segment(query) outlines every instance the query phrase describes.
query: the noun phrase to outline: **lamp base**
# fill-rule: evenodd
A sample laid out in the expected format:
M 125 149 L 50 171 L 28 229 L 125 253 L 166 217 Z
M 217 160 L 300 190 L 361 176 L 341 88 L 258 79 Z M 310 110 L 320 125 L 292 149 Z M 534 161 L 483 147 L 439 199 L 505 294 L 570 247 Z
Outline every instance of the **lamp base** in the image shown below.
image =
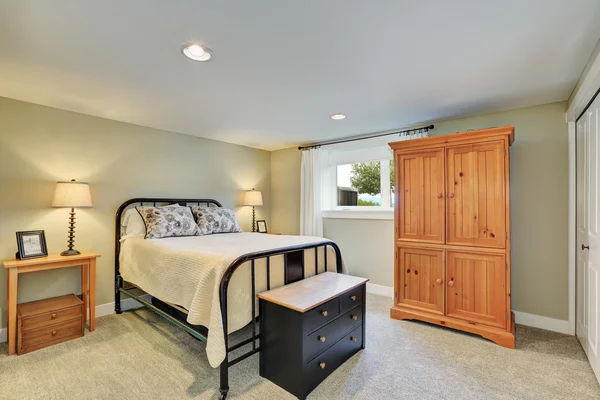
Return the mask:
M 70 256 L 82 254 L 78 251 L 73 249 L 68 249 L 70 250 L 66 250 L 62 252 L 61 251 L 61 256 Z

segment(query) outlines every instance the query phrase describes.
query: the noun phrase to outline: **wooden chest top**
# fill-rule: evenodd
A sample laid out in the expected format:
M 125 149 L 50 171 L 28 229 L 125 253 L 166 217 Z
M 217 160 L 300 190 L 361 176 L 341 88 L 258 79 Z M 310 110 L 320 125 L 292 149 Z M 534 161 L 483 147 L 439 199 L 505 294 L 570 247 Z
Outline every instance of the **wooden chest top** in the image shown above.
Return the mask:
M 315 276 L 301 280 L 301 281 L 258 294 L 257 297 L 263 300 L 303 313 L 325 303 L 330 300 L 367 282 L 368 279 L 342 274 L 330 272 L 326 272 Z

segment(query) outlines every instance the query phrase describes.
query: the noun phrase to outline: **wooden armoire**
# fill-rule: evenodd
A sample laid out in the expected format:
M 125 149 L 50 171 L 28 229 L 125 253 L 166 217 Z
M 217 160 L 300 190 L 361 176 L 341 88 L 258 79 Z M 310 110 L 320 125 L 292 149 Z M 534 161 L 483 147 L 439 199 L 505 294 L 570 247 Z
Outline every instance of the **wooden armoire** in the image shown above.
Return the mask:
M 395 170 L 395 250 L 394 304 L 389 315 L 396 319 L 415 319 L 480 335 L 504 347 L 515 348 L 514 315 L 511 311 L 509 159 L 509 150 L 514 138 L 514 126 L 508 126 L 391 143 L 390 147 L 394 150 Z

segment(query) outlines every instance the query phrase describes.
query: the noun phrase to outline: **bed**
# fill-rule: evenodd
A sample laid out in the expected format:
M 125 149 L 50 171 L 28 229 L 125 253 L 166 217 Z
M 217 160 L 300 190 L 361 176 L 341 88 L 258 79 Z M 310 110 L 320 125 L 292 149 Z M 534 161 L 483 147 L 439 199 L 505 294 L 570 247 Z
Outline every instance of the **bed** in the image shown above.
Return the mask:
M 255 233 L 224 233 L 211 235 L 152 239 L 124 236 L 122 228 L 123 213 L 138 205 L 158 205 L 178 204 L 182 206 L 197 205 L 208 207 L 222 207 L 218 201 L 210 199 L 190 199 L 136 198 L 124 202 L 117 211 L 116 218 L 115 253 L 115 313 L 121 314 L 121 295 L 133 298 L 151 310 L 179 326 L 196 338 L 206 343 L 206 353 L 211 366 L 220 368 L 220 398 L 225 399 L 229 390 L 228 379 L 228 368 L 258 352 L 260 348 L 260 334 L 257 330 L 258 308 L 257 293 L 294 282 L 327 271 L 345 273 L 339 247 L 334 242 L 318 237 L 270 235 Z M 251 325 L 247 338 L 230 347 L 228 342 L 229 334 Z M 230 353 L 248 348 L 231 361 Z M 152 296 L 151 301 L 139 294 L 139 290 Z

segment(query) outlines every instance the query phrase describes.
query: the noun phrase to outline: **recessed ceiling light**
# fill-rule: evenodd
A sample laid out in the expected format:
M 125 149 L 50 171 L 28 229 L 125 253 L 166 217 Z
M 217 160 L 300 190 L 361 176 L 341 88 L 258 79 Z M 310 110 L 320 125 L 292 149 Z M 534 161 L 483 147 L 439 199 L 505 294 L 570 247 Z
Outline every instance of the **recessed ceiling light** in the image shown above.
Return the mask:
M 342 120 L 346 118 L 346 115 L 344 114 L 334 114 L 329 117 L 333 120 Z
M 183 47 L 182 51 L 185 56 L 192 60 L 197 61 L 209 61 L 212 57 L 211 51 L 207 47 L 197 44 L 188 44 Z

